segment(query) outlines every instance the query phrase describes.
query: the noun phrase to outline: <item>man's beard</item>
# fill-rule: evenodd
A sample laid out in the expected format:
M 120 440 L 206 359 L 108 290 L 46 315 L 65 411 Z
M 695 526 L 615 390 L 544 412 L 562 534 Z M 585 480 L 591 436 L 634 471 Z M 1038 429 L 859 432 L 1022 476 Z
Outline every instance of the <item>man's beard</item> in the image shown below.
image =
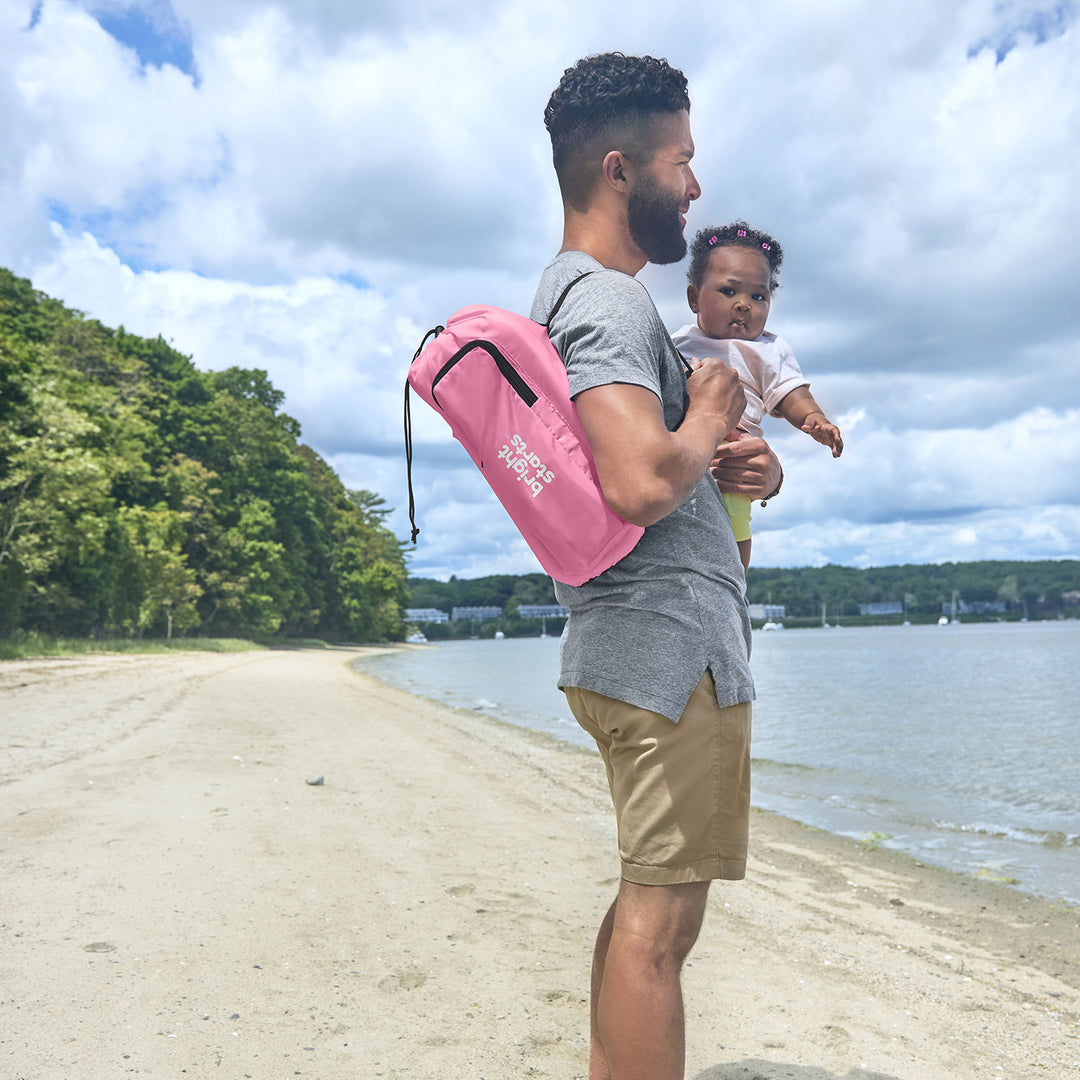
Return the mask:
M 629 194 L 627 209 L 629 230 L 633 241 L 651 263 L 663 265 L 680 261 L 686 255 L 687 245 L 679 219 L 680 197 L 664 189 L 650 176 L 646 174 L 638 177 Z

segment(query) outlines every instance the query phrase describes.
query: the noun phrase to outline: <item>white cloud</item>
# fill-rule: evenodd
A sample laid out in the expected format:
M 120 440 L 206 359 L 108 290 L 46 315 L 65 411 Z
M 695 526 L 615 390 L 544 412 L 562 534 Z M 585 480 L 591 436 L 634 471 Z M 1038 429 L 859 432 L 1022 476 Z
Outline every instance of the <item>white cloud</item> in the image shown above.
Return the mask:
M 401 446 L 401 379 L 422 332 L 419 326 L 394 313 L 386 296 L 325 277 L 304 277 L 280 286 L 207 279 L 188 270 L 134 272 L 87 233 L 73 239 L 57 227 L 61 258 L 35 275 L 41 289 L 62 297 L 110 325 L 124 325 L 128 331 L 150 337 L 160 334 L 181 352 L 195 357 L 200 367 L 218 370 L 233 366 L 267 369 L 274 384 L 286 394 L 286 410 L 302 422 L 306 437 L 323 453 L 357 453 L 369 448 L 380 454 L 397 454 Z M 418 419 L 418 435 L 423 440 L 436 417 Z
M 767 435 L 784 461 L 791 489 L 762 513 L 784 525 L 788 520 L 821 519 L 837 514 L 850 521 L 875 522 L 963 515 L 992 508 L 1062 505 L 1079 502 L 1076 463 L 1080 461 L 1080 407 L 1060 411 L 1039 408 L 984 429 L 896 430 L 873 426 L 869 417 L 845 434 L 844 456 L 838 460 L 804 435 L 773 430 Z
M 1076 558 L 1080 537 L 1080 509 L 1074 506 L 1039 508 L 1023 515 L 997 510 L 949 521 L 898 521 L 876 526 L 832 517 L 818 522 L 805 522 L 787 529 L 758 528 L 753 539 L 753 564 L 760 566 L 818 566 L 836 564 L 860 567 L 981 560 Z
M 222 151 L 208 117 L 208 103 L 195 89 L 190 78 L 171 66 L 142 69 L 134 53 L 113 40 L 89 14 L 56 0 L 43 6 L 40 21 L 32 31 L 24 31 L 12 76 L 25 116 L 33 120 L 33 135 L 28 138 L 23 184 L 51 202 L 64 204 L 72 213 L 125 213 L 181 184 L 198 184 L 213 178 L 220 168 Z
M 539 270 L 559 245 L 561 222 L 541 112 L 562 69 L 581 55 L 614 47 L 668 56 L 689 74 L 702 198 L 692 211 L 690 229 L 745 216 L 781 239 L 787 258 L 769 326 L 791 340 L 820 400 L 850 425 L 847 451 L 838 463 L 803 436 L 772 427 L 789 476 L 783 497 L 755 516 L 757 563 L 910 561 L 1080 552 L 1076 525 L 1080 320 L 1074 296 L 1080 275 L 1080 42 L 1075 5 L 989 0 L 892 6 L 845 0 L 808 5 L 788 0 L 723 5 L 510 3 L 205 0 L 44 0 L 32 29 L 33 3 L 0 5 L 0 262 L 105 323 L 167 338 L 206 368 L 236 364 L 267 369 L 310 441 L 352 486 L 376 488 L 397 508 L 391 523 L 406 536 L 400 421 L 403 374 L 423 330 L 478 299 L 526 311 Z M 417 493 L 425 530 L 413 565 L 432 574 L 529 571 L 537 565 L 438 417 L 416 403 Z M 137 9 L 156 33 L 191 48 L 192 72 L 148 62 L 104 31 L 93 15 Z M 687 321 L 682 270 L 650 268 L 642 275 L 670 326 Z

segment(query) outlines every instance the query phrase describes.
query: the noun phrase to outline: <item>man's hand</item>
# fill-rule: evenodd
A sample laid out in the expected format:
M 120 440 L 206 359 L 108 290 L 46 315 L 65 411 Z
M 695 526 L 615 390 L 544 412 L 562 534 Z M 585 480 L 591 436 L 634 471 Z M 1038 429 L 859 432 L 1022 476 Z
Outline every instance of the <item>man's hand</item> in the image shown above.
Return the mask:
M 745 393 L 734 370 L 718 358 L 690 359 L 694 371 L 687 378 L 687 391 L 689 398 L 688 415 L 698 409 L 702 414 L 715 417 L 721 431 L 730 431 L 736 427 L 746 407 Z
M 711 473 L 722 491 L 747 495 L 754 499 L 763 499 L 770 495 L 780 482 L 782 473 L 779 461 L 763 439 L 751 436 L 737 429 L 727 434 L 726 441 L 718 446 L 710 467 Z

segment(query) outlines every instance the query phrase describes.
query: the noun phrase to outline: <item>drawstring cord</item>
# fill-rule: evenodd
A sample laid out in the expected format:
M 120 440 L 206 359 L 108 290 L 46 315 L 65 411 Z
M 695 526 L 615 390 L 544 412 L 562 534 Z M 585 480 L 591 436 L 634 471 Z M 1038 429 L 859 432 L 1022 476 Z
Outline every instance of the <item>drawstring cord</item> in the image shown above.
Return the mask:
M 411 541 L 414 546 L 420 531 L 415 522 L 415 501 L 411 474 L 413 450 L 410 393 L 410 384 L 406 378 L 404 393 L 404 431 L 407 477 L 409 518 L 411 529 Z M 429 339 L 444 331 L 445 327 L 440 325 L 428 330 L 413 356 L 413 363 L 418 358 Z

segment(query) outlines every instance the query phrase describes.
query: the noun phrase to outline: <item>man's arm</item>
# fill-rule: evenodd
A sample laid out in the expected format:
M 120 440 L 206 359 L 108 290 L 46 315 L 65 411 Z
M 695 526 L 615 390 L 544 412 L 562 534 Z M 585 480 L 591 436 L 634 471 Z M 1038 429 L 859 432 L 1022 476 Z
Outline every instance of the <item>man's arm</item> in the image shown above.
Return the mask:
M 610 507 L 624 519 L 643 526 L 654 524 L 682 503 L 713 460 L 721 440 L 737 423 L 745 407 L 745 396 L 735 372 L 716 358 L 701 362 L 687 382 L 689 401 L 686 416 L 676 432 L 666 430 L 661 402 L 652 391 L 637 385 L 621 383 L 606 384 L 583 391 L 575 398 L 578 414 L 592 448 L 603 493 Z

